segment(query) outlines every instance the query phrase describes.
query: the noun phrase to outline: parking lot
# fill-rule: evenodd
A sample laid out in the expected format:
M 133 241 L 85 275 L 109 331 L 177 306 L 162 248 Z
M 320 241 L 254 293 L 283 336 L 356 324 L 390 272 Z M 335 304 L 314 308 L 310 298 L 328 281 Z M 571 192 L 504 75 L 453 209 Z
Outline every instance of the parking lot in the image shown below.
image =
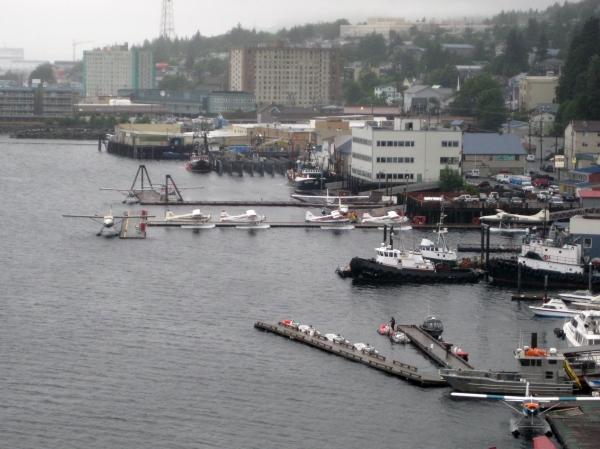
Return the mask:
M 500 209 L 504 207 L 531 209 L 548 208 L 552 210 L 556 210 L 579 207 L 579 199 L 571 194 L 559 194 L 559 189 L 555 173 L 551 164 L 547 163 L 540 164 L 539 162 L 528 160 L 526 164 L 526 175 L 519 175 L 504 173 L 491 177 L 468 178 L 467 183 L 479 189 L 478 207 L 496 207 Z M 510 177 L 521 178 L 522 185 L 509 183 Z M 477 201 L 472 201 L 474 207 Z M 544 178 L 548 180 L 546 185 Z

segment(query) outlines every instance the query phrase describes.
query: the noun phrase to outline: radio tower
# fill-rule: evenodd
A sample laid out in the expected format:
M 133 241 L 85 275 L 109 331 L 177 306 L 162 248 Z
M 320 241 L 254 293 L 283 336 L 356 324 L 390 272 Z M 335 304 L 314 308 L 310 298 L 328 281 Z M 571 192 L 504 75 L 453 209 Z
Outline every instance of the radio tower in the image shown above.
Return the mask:
M 175 36 L 174 29 L 173 11 L 173 7 L 172 0 L 162 0 L 162 7 L 161 20 L 159 36 L 166 39 L 173 40 Z

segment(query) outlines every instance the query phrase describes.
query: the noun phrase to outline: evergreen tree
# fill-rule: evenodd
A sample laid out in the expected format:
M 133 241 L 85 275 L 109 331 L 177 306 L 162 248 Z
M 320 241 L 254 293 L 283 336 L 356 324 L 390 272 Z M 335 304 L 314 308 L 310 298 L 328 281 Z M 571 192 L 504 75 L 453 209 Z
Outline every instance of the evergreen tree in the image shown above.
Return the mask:
M 506 119 L 507 113 L 504 102 L 504 98 L 500 89 L 496 87 L 484 91 L 480 93 L 477 99 L 475 112 L 476 122 L 478 127 L 485 130 L 496 131 Z

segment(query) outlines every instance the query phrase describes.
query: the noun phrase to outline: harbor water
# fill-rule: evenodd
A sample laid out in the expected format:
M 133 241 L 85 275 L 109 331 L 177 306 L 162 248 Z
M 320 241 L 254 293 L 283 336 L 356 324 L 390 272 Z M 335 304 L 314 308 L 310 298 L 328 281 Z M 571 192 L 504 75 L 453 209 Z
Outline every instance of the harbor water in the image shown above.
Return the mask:
M 513 357 L 521 333 L 538 332 L 541 347 L 560 346 L 552 331 L 561 321 L 535 318 L 525 303 L 511 302 L 512 290 L 486 285 L 357 286 L 333 273 L 337 266 L 347 264 L 353 256 L 372 257 L 383 236 L 375 230 L 331 231 L 316 229 L 247 230 L 220 228 L 200 231 L 150 227 L 146 240 L 126 240 L 94 236 L 101 226 L 88 219 L 61 218 L 62 214 L 119 214 L 128 209 L 118 192 L 100 191 L 100 187 L 129 188 L 140 162 L 98 152 L 95 142 L 15 141 L 0 135 L 0 188 L 2 195 L 0 242 L 2 253 L 0 312 L 1 446 L 8 448 L 273 448 L 288 447 L 361 448 L 381 446 L 404 448 L 532 448 L 531 433 L 514 440 L 508 428 L 511 411 L 501 403 L 452 399 L 449 388 L 423 389 L 378 371 L 254 328 L 254 321 L 276 322 L 286 318 L 314 326 L 323 333 L 339 333 L 353 342 L 371 343 L 384 355 L 434 373 L 436 369 L 410 345 L 393 345 L 375 331 L 394 316 L 397 324 L 420 323 L 429 313 L 444 321 L 444 338 L 468 350 L 470 363 L 480 369 L 517 369 Z M 181 161 L 145 161 L 153 183 L 159 183 L 169 173 L 179 186 L 204 185 L 204 189 L 184 191 L 186 199 L 235 200 L 288 200 L 292 192 L 283 177 L 235 177 L 187 173 Z M 228 210 L 228 214 L 240 214 L 251 208 L 267 216 L 267 221 L 303 221 L 305 208 L 264 208 L 259 205 Z M 452 248 L 459 243 L 479 243 L 479 232 L 450 232 L 447 237 Z M 436 240 L 431 229 L 404 232 L 404 246 L 417 245 L 424 236 Z M 167 207 L 147 207 L 149 214 L 162 221 Z M 221 208 L 201 209 L 217 220 Z M 192 208 L 172 207 L 175 213 L 190 213 Z M 510 243 L 503 237 L 493 235 L 494 243 Z

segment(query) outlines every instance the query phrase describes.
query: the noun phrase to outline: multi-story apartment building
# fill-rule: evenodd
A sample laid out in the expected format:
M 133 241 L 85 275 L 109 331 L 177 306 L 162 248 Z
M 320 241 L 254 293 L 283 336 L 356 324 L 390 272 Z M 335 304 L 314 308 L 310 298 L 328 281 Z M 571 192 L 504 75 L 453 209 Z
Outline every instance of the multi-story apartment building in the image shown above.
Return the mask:
M 586 120 L 574 120 L 565 127 L 564 138 L 564 142 L 565 168 L 570 169 L 574 169 L 579 168 L 576 161 L 578 154 L 592 153 L 596 154 L 600 153 L 600 121 Z
M 83 62 L 83 80 L 85 96 L 116 96 L 119 89 L 150 89 L 155 88 L 155 59 L 154 52 L 133 50 L 129 51 L 126 45 L 118 47 L 108 47 L 102 50 L 84 51 Z
M 392 183 L 413 182 L 430 182 L 439 181 L 440 173 L 446 166 L 458 171 L 462 144 L 462 131 L 443 128 L 431 129 L 418 119 L 395 118 L 394 129 L 365 126 L 367 127 L 352 129 L 352 155 L 351 176 L 369 182 L 374 182 L 385 179 Z
M 341 99 L 340 49 L 306 48 L 286 47 L 279 41 L 270 46 L 260 47 L 231 47 L 230 52 L 230 90 L 249 92 L 254 94 L 258 103 L 272 103 L 306 107 L 311 106 L 337 104 Z
M 72 90 L 68 88 L 17 87 L 5 87 L 0 89 L 0 117 L 63 117 L 72 114 L 73 95 Z
M 527 76 L 520 79 L 519 96 L 519 108 L 526 111 L 537 108 L 538 103 L 554 103 L 556 98 L 555 89 L 558 85 L 558 77 L 552 76 Z

